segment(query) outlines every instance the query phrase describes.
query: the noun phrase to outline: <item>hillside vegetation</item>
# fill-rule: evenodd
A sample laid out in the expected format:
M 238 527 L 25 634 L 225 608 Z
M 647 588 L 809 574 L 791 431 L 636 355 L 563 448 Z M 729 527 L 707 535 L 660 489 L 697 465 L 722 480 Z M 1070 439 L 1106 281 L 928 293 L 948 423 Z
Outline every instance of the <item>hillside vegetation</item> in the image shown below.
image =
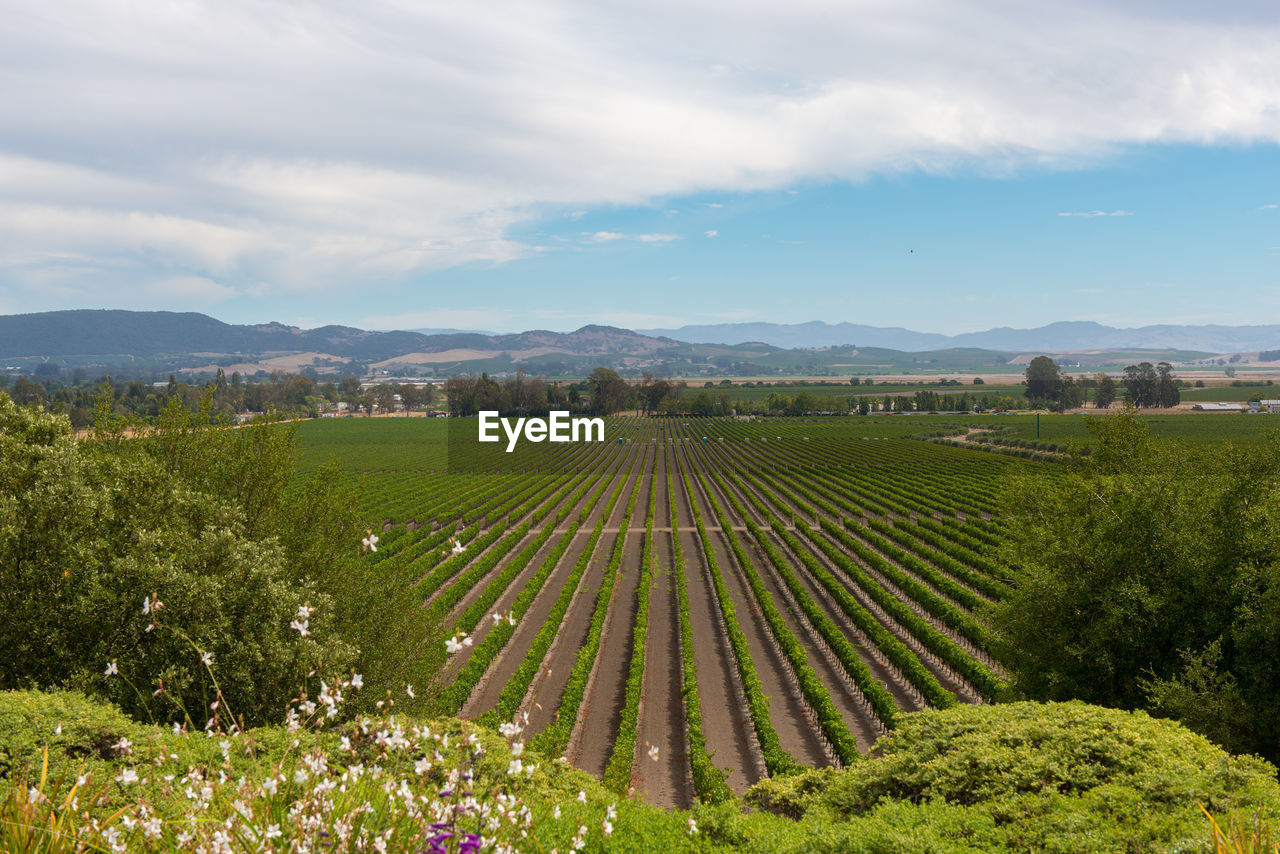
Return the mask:
M 1228 826 L 1280 816 L 1280 790 L 1273 767 L 1255 758 L 1233 757 L 1174 723 L 1078 703 L 968 707 L 906 715 L 897 731 L 880 742 L 880 756 L 839 771 L 812 771 L 760 783 L 741 799 L 669 812 L 614 795 L 586 773 L 521 752 L 522 738 L 450 719 L 363 718 L 329 727 L 261 728 L 211 738 L 134 723 L 111 707 L 68 693 L 2 692 L 0 704 L 0 840 L 8 850 L 60 850 L 73 844 L 127 850 L 207 849 L 468 851 L 469 833 L 484 834 L 486 850 L 773 852 L 1210 852 L 1210 827 L 1197 805 L 1201 803 Z M 69 796 L 80 799 L 75 810 L 65 808 Z

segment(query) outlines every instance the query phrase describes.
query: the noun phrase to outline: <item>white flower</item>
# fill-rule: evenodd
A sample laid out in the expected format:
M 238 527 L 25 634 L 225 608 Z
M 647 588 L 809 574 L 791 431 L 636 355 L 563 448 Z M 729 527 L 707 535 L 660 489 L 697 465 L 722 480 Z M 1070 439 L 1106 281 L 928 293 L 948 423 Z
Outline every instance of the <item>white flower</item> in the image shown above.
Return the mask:
M 274 839 L 280 837 L 282 834 L 281 828 L 279 824 L 270 824 L 263 836 L 267 839 Z
M 408 697 L 411 699 L 415 698 L 415 695 L 412 684 L 407 684 L 405 691 Z
M 694 819 L 690 817 L 687 822 L 688 826 L 688 833 L 691 835 L 696 835 L 698 831 L 696 823 Z
M 607 837 L 611 834 L 613 830 L 613 826 L 611 822 L 607 819 L 602 822 L 602 827 L 603 835 Z
M 507 613 L 506 618 L 510 626 L 515 626 L 517 623 L 517 621 L 513 611 Z
M 349 685 L 352 689 L 361 689 L 363 685 L 363 679 L 361 674 L 356 673 L 352 675 Z
M 58 723 L 55 729 L 55 735 L 62 735 L 62 724 Z
M 201 655 L 201 663 L 207 667 L 213 666 L 214 654 L 211 652 L 203 652 Z
M 456 636 L 449 639 L 445 642 L 447 653 L 452 654 L 459 652 L 463 647 L 463 645 L 459 643 Z
M 371 532 L 369 532 L 367 536 L 362 539 L 362 548 L 365 550 L 375 552 L 377 551 L 376 545 L 379 539 L 376 535 Z
M 416 774 L 424 774 L 431 770 L 432 764 L 425 756 L 416 761 L 414 768 Z
M 136 772 L 133 768 L 124 768 L 116 779 L 116 781 L 125 784 L 130 784 L 138 781 L 138 776 Z
M 305 619 L 301 620 L 294 619 L 290 624 L 290 628 L 299 632 L 302 637 L 307 637 L 310 633 L 308 629 L 308 620 Z
M 586 798 L 585 791 L 580 790 L 578 794 L 576 799 L 581 803 L 586 803 Z
M 273 796 L 277 793 L 278 787 L 278 781 L 276 777 L 272 777 L 265 780 L 262 785 L 263 790 L 267 792 L 269 795 Z
M 508 775 L 512 775 L 519 774 L 523 769 L 523 764 L 521 760 L 517 758 L 515 758 L 510 761 L 507 771 Z
M 28 794 L 28 804 L 34 804 L 43 797 L 39 789 L 30 786 Z
M 113 659 L 108 663 L 104 672 L 104 676 L 109 677 L 117 674 L 118 672 L 116 659 Z
M 152 608 L 150 596 L 144 596 L 144 601 L 142 613 L 145 615 L 151 614 Z
M 492 617 L 495 626 L 500 625 L 504 619 L 504 615 L 500 614 L 493 614 Z
M 297 619 L 306 621 L 314 610 L 309 606 L 304 604 L 299 606 L 297 613 Z
M 561 808 L 559 804 L 556 804 L 553 810 L 553 818 L 560 819 L 561 815 Z
M 654 745 L 649 747 L 648 754 L 649 758 L 656 763 L 659 759 L 659 750 L 658 746 Z
M 122 755 L 127 755 L 131 753 L 131 743 L 128 738 L 122 737 L 113 747 Z

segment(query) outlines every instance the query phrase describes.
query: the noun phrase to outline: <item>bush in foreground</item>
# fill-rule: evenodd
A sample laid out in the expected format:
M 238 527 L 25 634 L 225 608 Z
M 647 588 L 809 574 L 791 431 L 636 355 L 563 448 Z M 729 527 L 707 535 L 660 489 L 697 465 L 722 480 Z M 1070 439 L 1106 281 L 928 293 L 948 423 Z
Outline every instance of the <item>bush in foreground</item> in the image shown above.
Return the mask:
M 1280 812 L 1280 790 L 1273 767 L 1258 759 L 1231 756 L 1175 723 L 1079 703 L 968 707 L 904 715 L 898 729 L 880 743 L 884 754 L 839 771 L 811 771 L 758 784 L 743 800 L 667 812 L 615 796 L 588 775 L 522 750 L 520 727 L 508 725 L 501 734 L 457 720 L 423 721 L 400 717 L 362 718 L 327 729 L 272 727 L 208 738 L 134 723 L 109 706 L 69 693 L 0 692 L 0 838 L 7 850 L 35 850 L 52 813 L 64 816 L 61 841 L 131 850 L 195 849 L 220 850 L 555 851 L 946 852 L 952 851 L 1171 852 L 1211 851 L 1211 827 L 1197 805 L 1203 803 L 1229 825 L 1272 822 Z M 59 809 L 79 778 L 74 810 Z M 327 690 L 359 692 L 348 681 Z M 47 745 L 48 769 L 40 783 Z

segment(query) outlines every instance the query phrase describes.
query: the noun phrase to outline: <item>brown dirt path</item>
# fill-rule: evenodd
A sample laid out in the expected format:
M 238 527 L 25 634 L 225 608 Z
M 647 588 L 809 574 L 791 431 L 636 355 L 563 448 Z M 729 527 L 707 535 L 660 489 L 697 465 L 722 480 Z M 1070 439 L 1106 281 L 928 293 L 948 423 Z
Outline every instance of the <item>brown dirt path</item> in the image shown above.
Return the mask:
M 861 752 L 868 753 L 882 731 L 878 721 L 861 698 L 861 693 L 849 680 L 825 645 L 794 602 L 793 598 L 778 577 L 775 569 L 749 533 L 744 532 L 739 538 L 753 563 L 766 589 L 790 630 L 803 646 L 810 666 L 823 682 Z M 738 515 L 719 486 L 709 479 L 708 486 L 734 526 L 739 522 Z M 748 589 L 744 577 L 742 583 L 744 591 Z M 735 560 L 734 565 L 738 572 L 742 571 Z
M 644 685 L 638 726 L 636 774 L 633 779 L 637 790 L 647 802 L 663 807 L 689 808 L 693 796 L 684 710 L 681 694 L 683 689 L 679 612 L 672 565 L 671 534 L 655 532 L 654 555 L 654 579 L 649 608 Z M 655 762 L 648 755 L 649 746 L 658 746 L 658 757 Z M 660 487 L 660 495 L 665 497 L 665 487 Z
M 572 765 L 601 778 L 612 754 L 626 698 L 626 684 L 633 647 L 633 627 L 638 605 L 637 598 L 644 533 L 631 531 L 624 542 L 622 561 L 603 628 L 597 657 L 567 754 Z
M 734 792 L 740 794 L 766 776 L 763 759 L 738 677 L 732 651 L 722 625 L 722 618 L 711 596 L 711 581 L 706 569 L 696 533 L 678 532 L 686 562 L 686 575 L 695 660 L 707 747 L 716 766 L 729 771 L 727 783 Z
M 747 640 L 754 666 L 761 681 L 763 692 L 769 699 L 771 721 L 782 747 L 800 763 L 814 768 L 831 765 L 822 740 L 788 664 L 779 651 L 753 598 L 741 578 L 723 531 L 708 531 L 709 537 L 725 585 L 732 600 L 740 626 Z M 704 521 L 715 519 L 709 503 L 700 493 L 695 480 L 694 488 Z
M 551 611 L 576 563 L 589 541 L 593 529 L 583 526 L 579 531 L 523 617 L 501 654 L 496 657 L 459 714 L 463 718 L 473 718 L 495 707 L 506 683 L 520 666 Z M 582 577 L 579 589 L 586 583 L 589 572 Z M 472 647 L 467 649 L 466 654 L 470 655 Z M 602 543 L 608 538 L 601 536 Z M 458 666 L 465 664 L 465 659 Z
M 796 576 L 814 601 L 846 637 L 875 677 L 882 683 L 892 696 L 897 706 L 904 711 L 916 711 L 928 707 L 923 698 L 857 627 L 853 625 L 824 588 L 814 580 L 802 563 L 797 560 L 793 567 Z M 784 554 L 791 553 L 786 545 L 775 536 L 775 546 Z M 803 548 L 806 541 L 797 537 Z M 811 549 L 805 549 L 809 555 L 815 554 Z

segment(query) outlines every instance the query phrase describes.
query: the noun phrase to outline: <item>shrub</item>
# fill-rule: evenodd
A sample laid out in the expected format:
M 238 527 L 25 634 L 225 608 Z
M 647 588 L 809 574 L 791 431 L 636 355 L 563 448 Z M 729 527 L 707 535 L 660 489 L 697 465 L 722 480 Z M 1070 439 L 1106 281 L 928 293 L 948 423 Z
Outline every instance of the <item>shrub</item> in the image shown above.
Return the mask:
M 319 608 L 310 630 L 322 629 L 331 618 L 328 597 L 288 560 L 282 538 L 271 533 L 268 516 L 284 519 L 284 488 L 270 496 L 275 470 L 293 465 L 253 465 L 251 430 L 210 432 L 246 434 L 227 443 L 246 443 L 240 459 L 215 462 L 206 486 L 186 467 L 194 463 L 181 453 L 170 459 L 164 451 L 187 441 L 175 433 L 172 443 L 107 436 L 98 441 L 74 441 L 66 418 L 18 407 L 0 393 L 0 614 L 0 688 L 73 686 L 110 698 L 135 717 L 206 722 L 218 690 L 201 655 L 211 654 L 225 680 L 222 706 L 251 723 L 276 718 L 317 656 L 335 668 L 350 662 L 355 649 L 337 638 L 320 645 L 291 631 L 290 624 L 305 603 Z M 222 475 L 236 465 L 251 482 L 238 487 L 240 503 L 230 498 L 237 478 Z M 258 461 L 280 458 L 269 450 Z M 119 675 L 106 678 L 112 661 Z M 301 502 L 304 516 L 314 508 Z

